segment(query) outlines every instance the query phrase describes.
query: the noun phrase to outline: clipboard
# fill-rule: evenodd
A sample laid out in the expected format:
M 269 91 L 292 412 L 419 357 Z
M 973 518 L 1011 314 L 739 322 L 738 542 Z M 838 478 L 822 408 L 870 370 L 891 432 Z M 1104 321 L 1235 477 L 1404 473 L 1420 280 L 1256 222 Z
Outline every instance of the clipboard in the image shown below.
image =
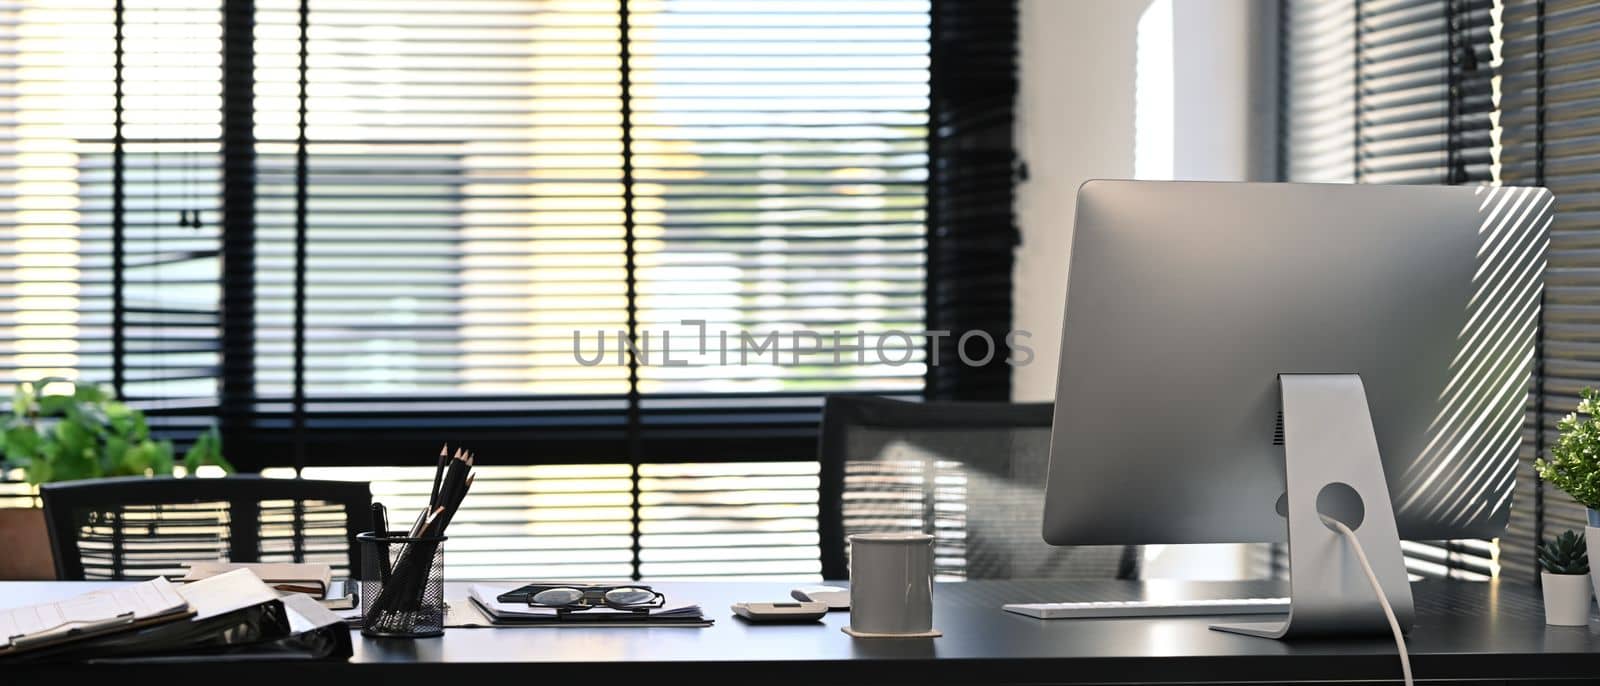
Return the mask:
M 0 659 L 88 639 L 185 619 L 195 614 L 173 584 L 161 577 L 150 581 L 125 587 L 93 592 L 60 601 L 0 610 Z

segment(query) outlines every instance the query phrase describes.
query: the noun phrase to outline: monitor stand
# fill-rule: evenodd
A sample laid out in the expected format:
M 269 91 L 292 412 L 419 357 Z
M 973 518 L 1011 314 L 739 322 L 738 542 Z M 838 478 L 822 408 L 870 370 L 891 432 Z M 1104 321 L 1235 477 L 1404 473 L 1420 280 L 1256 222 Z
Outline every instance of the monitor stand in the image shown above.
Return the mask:
M 1325 516 L 1339 520 L 1354 530 L 1403 630 L 1411 628 L 1414 609 L 1392 506 L 1363 385 L 1358 374 L 1280 374 L 1283 416 L 1290 579 L 1290 615 L 1282 621 L 1214 624 L 1211 629 L 1268 638 L 1390 633 L 1389 624 L 1350 543 L 1321 519 Z

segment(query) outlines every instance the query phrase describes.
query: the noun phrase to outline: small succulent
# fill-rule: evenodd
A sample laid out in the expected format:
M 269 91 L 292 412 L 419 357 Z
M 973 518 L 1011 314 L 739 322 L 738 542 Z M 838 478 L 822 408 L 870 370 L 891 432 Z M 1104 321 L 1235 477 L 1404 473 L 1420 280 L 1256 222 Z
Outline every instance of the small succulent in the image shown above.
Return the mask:
M 1555 538 L 1545 542 L 1539 547 L 1538 554 L 1539 562 L 1544 571 L 1554 574 L 1587 574 L 1590 570 L 1584 534 L 1568 530 Z

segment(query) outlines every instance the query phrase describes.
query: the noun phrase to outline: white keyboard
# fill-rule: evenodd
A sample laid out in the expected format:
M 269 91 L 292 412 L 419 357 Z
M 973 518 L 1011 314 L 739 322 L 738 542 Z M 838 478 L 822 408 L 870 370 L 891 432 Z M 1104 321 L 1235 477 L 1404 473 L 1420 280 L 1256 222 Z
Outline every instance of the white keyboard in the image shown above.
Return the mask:
M 1116 618 L 1266 614 L 1286 614 L 1290 606 L 1289 598 L 1233 598 L 1227 599 L 1140 601 L 1112 601 L 1005 604 L 1003 610 L 1041 619 Z

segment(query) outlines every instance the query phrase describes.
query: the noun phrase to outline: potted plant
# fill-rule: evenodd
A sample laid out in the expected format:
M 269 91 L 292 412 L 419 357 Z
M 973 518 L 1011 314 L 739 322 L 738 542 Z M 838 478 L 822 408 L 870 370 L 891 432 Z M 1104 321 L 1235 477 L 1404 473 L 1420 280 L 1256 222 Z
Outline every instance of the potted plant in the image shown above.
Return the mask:
M 48 379 L 16 386 L 10 414 L 0 420 L 0 474 L 19 468 L 29 485 L 35 487 L 41 483 L 114 476 L 171 475 L 176 465 L 173 442 L 152 437 L 144 414 L 117 400 L 109 390 L 90 385 L 75 385 L 65 379 Z M 0 579 L 54 579 L 54 569 L 43 512 L 38 507 L 0 508 L 0 549 L 8 553 L 0 557 Z M 221 453 L 220 435 L 213 428 L 200 435 L 182 460 L 190 475 L 203 465 L 214 465 L 233 471 Z M 71 385 L 71 394 L 46 391 Z
M 1543 543 L 1538 552 L 1547 625 L 1581 626 L 1588 625 L 1591 589 L 1588 578 L 1590 571 L 1585 536 L 1569 530 L 1554 539 Z
M 1600 536 L 1600 417 L 1596 416 L 1600 408 L 1600 394 L 1591 388 L 1584 388 L 1580 393 L 1580 400 L 1574 412 L 1568 414 L 1558 422 L 1559 437 L 1556 443 L 1548 449 L 1548 459 L 1535 460 L 1535 468 L 1541 478 L 1553 485 L 1587 508 L 1587 522 L 1585 539 L 1592 545 Z M 1596 594 L 1600 594 L 1600 580 L 1592 571 L 1591 582 Z

